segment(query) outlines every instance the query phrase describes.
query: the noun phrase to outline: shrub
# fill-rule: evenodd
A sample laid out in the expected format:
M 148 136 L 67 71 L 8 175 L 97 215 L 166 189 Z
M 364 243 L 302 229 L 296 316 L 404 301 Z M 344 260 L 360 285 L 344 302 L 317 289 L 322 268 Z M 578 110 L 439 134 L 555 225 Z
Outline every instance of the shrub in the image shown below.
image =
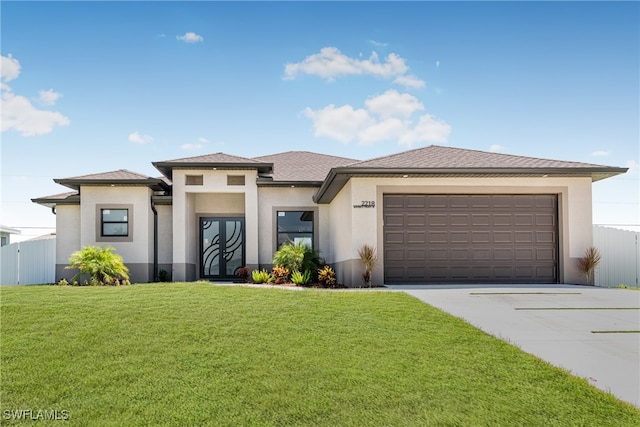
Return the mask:
M 271 281 L 277 284 L 287 283 L 289 279 L 290 271 L 288 268 L 279 266 L 275 266 L 272 271 L 271 276 Z
M 589 285 L 594 286 L 595 282 L 595 269 L 601 260 L 601 255 L 598 250 L 598 249 L 592 246 L 585 251 L 585 255 L 581 258 L 578 261 L 579 268 L 582 273 L 586 275 Z
M 287 268 L 290 271 L 299 271 L 302 267 L 307 246 L 303 244 L 295 244 L 291 242 L 287 242 L 282 245 L 274 255 L 273 260 L 274 266 Z
M 69 282 L 64 278 L 60 280 L 57 284 L 60 286 L 65 286 L 69 285 Z
M 240 279 L 242 283 L 247 283 L 249 282 L 249 278 L 250 270 L 248 266 L 244 266 L 244 267 L 239 268 L 236 273 L 236 276 Z
M 129 277 L 129 273 L 128 269 L 125 265 L 121 256 L 112 252 L 116 249 L 112 247 L 86 246 L 82 250 L 74 252 L 69 259 L 69 265 L 66 269 L 77 269 L 81 272 L 74 276 L 74 280 L 79 276 L 83 274 L 88 274 L 91 279 L 91 285 L 111 285 L 118 279 L 124 279 L 128 281 Z
M 318 280 L 322 286 L 330 288 L 335 286 L 336 282 L 336 277 L 335 272 L 330 266 L 326 265 L 318 271 Z
M 165 270 L 164 269 L 160 269 L 158 275 L 158 280 L 161 282 L 167 282 L 168 280 L 168 272 Z
M 294 271 L 291 275 L 291 279 L 294 284 L 299 285 L 306 285 L 310 283 L 311 279 L 311 271 L 306 269 L 304 273 L 300 273 L 299 271 Z
M 301 271 L 305 271 L 309 270 L 313 276 L 316 271 L 320 268 L 321 263 L 318 251 L 315 250 L 302 243 L 296 244 L 292 242 L 287 242 L 282 245 L 278 251 L 274 254 L 273 261 L 274 266 L 287 268 L 290 272 Z
M 378 263 L 378 259 L 376 249 L 372 246 L 365 244 L 358 251 L 359 256 L 364 265 L 365 270 L 363 276 L 364 281 L 366 286 L 371 286 L 371 273 Z
M 252 274 L 252 279 L 254 283 L 259 284 L 268 283 L 270 280 L 270 276 L 269 272 L 264 269 L 260 270 L 253 270 L 251 276 Z

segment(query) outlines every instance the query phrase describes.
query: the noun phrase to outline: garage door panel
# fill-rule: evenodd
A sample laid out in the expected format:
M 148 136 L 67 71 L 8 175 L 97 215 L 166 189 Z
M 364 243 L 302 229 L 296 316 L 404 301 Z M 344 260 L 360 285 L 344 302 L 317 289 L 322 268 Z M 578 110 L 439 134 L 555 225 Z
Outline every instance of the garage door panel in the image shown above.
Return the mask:
M 448 235 L 447 231 L 434 231 L 428 230 L 427 232 L 426 230 L 427 236 L 427 243 L 430 244 L 447 244 L 448 242 Z
M 447 227 L 448 225 L 448 218 L 449 218 L 447 214 L 433 214 L 428 216 L 427 217 L 427 222 L 429 227 Z
M 383 204 L 385 280 L 390 283 L 397 282 L 423 283 L 466 282 L 554 283 L 557 279 L 558 240 L 557 233 L 557 197 L 553 195 L 412 195 L 385 195 Z
M 423 214 L 407 214 L 406 217 L 406 223 L 407 227 L 424 227 L 426 224 L 426 219 L 427 217 Z M 446 216 L 445 219 L 446 221 Z
M 401 213 L 397 213 L 391 214 L 392 213 L 387 213 L 384 217 L 384 222 L 385 226 L 392 227 L 404 227 L 405 225 L 404 221 L 405 215 Z

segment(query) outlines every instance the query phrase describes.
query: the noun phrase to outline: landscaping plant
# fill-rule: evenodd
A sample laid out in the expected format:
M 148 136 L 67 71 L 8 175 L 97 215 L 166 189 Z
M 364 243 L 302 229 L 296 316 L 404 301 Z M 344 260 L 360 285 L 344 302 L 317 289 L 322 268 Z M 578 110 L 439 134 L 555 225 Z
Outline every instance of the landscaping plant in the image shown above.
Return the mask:
M 272 271 L 271 276 L 269 280 L 276 284 L 280 284 L 287 283 L 289 279 L 290 274 L 290 270 L 288 268 L 279 266 L 275 266 Z
M 253 270 L 251 276 L 252 274 L 252 279 L 254 283 L 259 284 L 268 283 L 270 280 L 270 276 L 269 272 L 264 269 L 260 270 Z
M 311 281 L 311 271 L 309 270 L 305 270 L 303 274 L 298 271 L 294 271 L 291 275 L 291 279 L 294 284 L 299 285 L 306 285 L 310 283 Z
M 371 274 L 373 270 L 376 266 L 378 261 L 377 253 L 375 247 L 365 244 L 358 250 L 358 254 L 360 258 L 364 265 L 365 270 L 363 274 L 364 284 L 369 287 L 371 286 Z
M 586 275 L 589 285 L 594 286 L 595 284 L 595 269 L 601 260 L 601 255 L 598 250 L 598 249 L 591 245 L 585 252 L 584 256 L 578 260 L 579 268 L 582 273 Z
M 326 265 L 318 271 L 318 280 L 323 287 L 330 288 L 334 287 L 336 284 L 336 277 L 335 272 L 330 266 Z
M 321 265 L 320 257 L 317 251 L 302 243 L 285 242 L 274 255 L 273 260 L 273 265 L 277 267 L 282 267 L 287 269 L 291 273 L 298 271 L 299 272 L 310 271 L 313 280 L 315 273 Z
M 119 255 L 113 252 L 116 250 L 112 247 L 86 246 L 82 250 L 74 252 L 69 259 L 69 265 L 66 269 L 78 269 L 79 273 L 74 276 L 72 280 L 75 281 L 75 279 L 83 274 L 90 275 L 90 285 L 118 285 L 122 282 L 127 285 L 129 277 L 129 269 L 124 265 L 123 258 Z

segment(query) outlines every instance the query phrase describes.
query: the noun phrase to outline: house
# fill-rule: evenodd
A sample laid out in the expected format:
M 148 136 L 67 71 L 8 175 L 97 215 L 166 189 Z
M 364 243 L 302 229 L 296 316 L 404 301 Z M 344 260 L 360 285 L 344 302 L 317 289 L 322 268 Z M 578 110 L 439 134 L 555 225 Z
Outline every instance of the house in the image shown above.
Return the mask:
M 11 234 L 21 234 L 20 230 L 9 227 L 2 225 L 0 225 L 0 247 L 5 246 L 10 244 L 10 239 Z
M 232 280 L 240 267 L 270 268 L 273 254 L 283 241 L 304 242 L 319 250 L 322 257 L 335 268 L 339 282 L 353 286 L 362 285 L 362 267 L 357 251 L 364 243 L 377 247 L 380 263 L 373 275 L 373 283 L 583 283 L 584 278 L 577 268 L 577 260 L 592 243 L 591 183 L 623 173 L 628 169 L 591 164 L 535 158 L 439 146 L 430 146 L 364 161 L 300 151 L 248 158 L 219 153 L 152 163 L 163 176 L 155 178 L 124 170 L 53 180 L 73 191 L 32 200 L 53 210 L 57 223 L 57 279 L 70 275 L 64 268 L 71 253 L 87 245 L 111 245 L 122 255 L 134 281 L 154 281 L 162 269 L 176 281 L 203 279 Z

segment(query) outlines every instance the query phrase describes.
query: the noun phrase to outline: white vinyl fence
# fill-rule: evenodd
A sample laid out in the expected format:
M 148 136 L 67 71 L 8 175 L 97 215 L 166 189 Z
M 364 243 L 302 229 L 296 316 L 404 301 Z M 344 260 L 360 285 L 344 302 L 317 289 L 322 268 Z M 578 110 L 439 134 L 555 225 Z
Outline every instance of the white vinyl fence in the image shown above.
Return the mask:
M 640 277 L 640 255 L 639 240 L 640 232 L 635 232 L 600 226 L 593 226 L 593 244 L 599 251 L 602 257 L 600 264 L 596 269 L 595 280 L 595 285 L 600 286 L 611 287 L 623 284 L 629 286 L 640 286 L 639 275 Z
M 31 284 L 55 283 L 55 268 L 56 258 L 55 254 L 56 244 L 56 238 L 53 238 L 14 243 L 0 248 L 0 285 Z

